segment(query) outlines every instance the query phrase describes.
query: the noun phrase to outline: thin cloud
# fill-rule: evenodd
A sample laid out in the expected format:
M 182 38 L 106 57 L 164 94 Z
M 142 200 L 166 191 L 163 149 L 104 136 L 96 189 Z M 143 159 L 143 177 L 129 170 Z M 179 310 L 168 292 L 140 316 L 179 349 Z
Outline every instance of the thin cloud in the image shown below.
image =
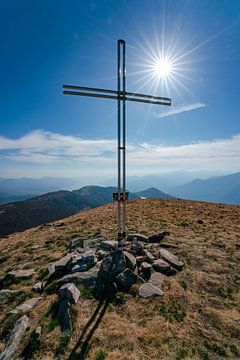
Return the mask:
M 178 113 L 186 112 L 197 109 L 202 108 L 206 106 L 204 103 L 197 102 L 197 103 L 188 104 L 184 104 L 176 106 L 169 110 L 164 111 L 159 114 L 154 113 L 155 117 L 160 118 L 167 117 L 173 115 L 180 114 Z
M 49 132 L 42 130 L 37 130 L 27 134 L 20 138 L 16 139 L 12 139 L 0 136 L 0 161 L 5 160 L 23 163 L 42 164 L 42 166 L 52 165 L 63 169 L 67 166 L 73 169 L 81 167 L 81 169 L 91 169 L 97 173 L 104 173 L 116 168 L 116 152 L 117 144 L 115 139 L 83 139 L 77 136 L 65 135 Z M 208 141 L 201 141 L 173 146 L 167 146 L 159 144 L 141 143 L 128 143 L 127 148 L 127 160 L 129 169 L 143 172 L 152 169 L 157 170 L 186 169 L 195 170 L 199 169 L 212 170 L 223 170 L 228 171 L 235 170 L 239 171 L 240 157 L 240 133 L 226 139 L 215 139 Z

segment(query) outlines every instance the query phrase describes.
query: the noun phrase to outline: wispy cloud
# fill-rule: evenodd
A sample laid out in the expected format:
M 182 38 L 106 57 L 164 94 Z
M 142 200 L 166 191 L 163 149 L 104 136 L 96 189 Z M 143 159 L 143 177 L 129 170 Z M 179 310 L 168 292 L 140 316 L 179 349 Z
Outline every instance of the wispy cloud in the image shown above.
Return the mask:
M 66 163 L 68 167 L 76 168 L 81 164 L 81 168 L 96 169 L 100 172 L 111 169 L 115 169 L 116 159 L 116 139 L 83 139 L 77 136 L 64 135 L 41 130 L 37 130 L 27 134 L 20 138 L 16 139 L 12 139 L 0 136 L 0 160 L 14 161 L 19 163 L 48 164 L 64 168 Z M 167 146 L 159 144 L 141 143 L 130 143 L 127 147 L 127 160 L 130 169 L 138 171 L 138 173 L 141 168 L 143 173 L 150 169 L 159 170 L 184 169 L 195 170 L 199 169 L 212 170 L 227 170 L 225 171 L 239 170 L 240 158 L 240 133 L 226 139 L 214 139 L 210 141 L 201 141 L 174 146 Z
M 195 102 L 197 103 L 186 104 L 178 105 L 174 107 L 173 107 L 169 110 L 164 110 L 160 113 L 154 113 L 155 117 L 160 118 L 167 117 L 173 115 L 180 114 L 178 113 L 186 112 L 197 109 L 202 108 L 206 106 L 205 104 L 200 102 Z

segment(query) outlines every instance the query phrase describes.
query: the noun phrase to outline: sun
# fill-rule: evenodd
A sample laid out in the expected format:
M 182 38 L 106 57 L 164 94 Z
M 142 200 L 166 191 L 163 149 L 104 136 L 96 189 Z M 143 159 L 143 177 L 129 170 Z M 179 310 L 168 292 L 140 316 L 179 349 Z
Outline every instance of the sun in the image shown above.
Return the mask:
M 166 78 L 170 76 L 172 71 L 171 60 L 170 62 L 167 58 L 163 58 L 161 59 L 157 59 L 155 63 L 153 65 L 153 70 L 156 76 L 160 78 Z

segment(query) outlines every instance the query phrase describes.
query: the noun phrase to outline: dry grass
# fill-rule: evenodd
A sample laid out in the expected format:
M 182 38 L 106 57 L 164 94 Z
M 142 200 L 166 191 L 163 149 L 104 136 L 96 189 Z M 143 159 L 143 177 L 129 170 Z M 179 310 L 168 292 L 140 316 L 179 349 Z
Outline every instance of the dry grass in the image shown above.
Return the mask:
M 126 294 L 126 303 L 121 306 L 110 304 L 89 340 L 90 348 L 86 358 L 94 360 L 117 360 L 161 359 L 165 360 L 198 359 L 221 359 L 227 356 L 231 359 L 238 359 L 240 333 L 240 274 L 239 270 L 240 258 L 240 207 L 227 205 L 170 199 L 158 200 L 131 200 L 128 205 L 128 226 L 130 231 L 135 231 L 148 235 L 167 230 L 171 234 L 166 240 L 179 246 L 174 251 L 186 264 L 185 270 L 173 277 L 167 278 L 165 285 L 165 295 L 161 298 L 145 300 Z M 100 230 L 102 235 L 110 239 L 114 237 L 117 228 L 116 219 L 116 208 L 110 205 L 81 213 L 54 223 L 62 226 L 50 226 L 39 227 L 1 239 L 0 244 L 1 278 L 6 272 L 16 268 L 34 268 L 37 274 L 31 281 L 10 286 L 11 289 L 23 289 L 31 296 L 30 288 L 42 271 L 52 262 L 66 254 L 69 239 L 77 235 L 84 235 L 89 239 Z M 94 299 L 82 298 L 75 307 L 77 314 L 73 336 L 67 347 L 65 354 L 57 356 L 56 351 L 59 345 L 60 330 L 58 326 L 49 332 L 50 317 L 46 316 L 51 304 L 56 300 L 56 295 L 47 295 L 41 304 L 30 313 L 32 330 L 40 323 L 42 327 L 42 341 L 40 353 L 36 353 L 35 359 L 81 359 L 79 354 L 81 346 L 77 348 L 75 357 L 69 355 L 80 338 L 84 328 L 98 305 Z M 0 322 L 4 320 L 8 311 L 16 305 L 17 299 L 13 303 L 3 306 L 0 315 Z M 82 346 L 94 322 L 93 322 L 82 339 Z M 31 247 L 37 244 L 41 246 L 34 251 Z M 0 344 L 0 351 L 4 346 L 3 340 Z M 30 333 L 30 329 L 26 336 L 25 343 Z

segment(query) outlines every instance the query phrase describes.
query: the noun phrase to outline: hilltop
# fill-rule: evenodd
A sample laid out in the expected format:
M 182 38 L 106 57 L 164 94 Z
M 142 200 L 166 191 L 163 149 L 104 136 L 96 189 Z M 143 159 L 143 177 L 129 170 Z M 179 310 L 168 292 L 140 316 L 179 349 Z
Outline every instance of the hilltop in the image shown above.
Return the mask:
M 113 192 L 118 190 L 114 187 L 105 187 L 90 185 L 77 190 L 70 191 L 64 190 L 49 193 L 38 196 L 22 201 L 15 202 L 4 205 L 0 205 L 0 237 L 16 232 L 22 231 L 36 226 L 70 216 L 84 210 L 97 207 L 108 203 L 112 203 Z M 171 198 L 171 196 L 155 188 L 151 188 L 138 193 L 130 193 L 129 198 L 134 199 L 143 197 L 150 198 Z
M 78 359 L 81 348 L 88 345 L 88 359 L 94 360 L 161 359 L 165 360 L 198 359 L 239 359 L 240 353 L 239 341 L 240 333 L 240 279 L 239 275 L 240 265 L 240 206 L 197 202 L 173 199 L 152 199 L 150 200 L 130 200 L 127 206 L 129 231 L 149 236 L 162 232 L 166 235 L 160 245 L 168 249 L 185 263 L 185 267 L 174 276 L 165 276 L 162 296 L 145 299 L 140 298 L 135 288 L 129 293 L 120 294 L 125 302 L 121 305 L 114 303 L 102 310 L 98 307 L 99 302 L 94 299 L 91 292 L 80 286 L 81 295 L 77 303 L 71 310 L 71 315 L 74 320 L 73 333 L 70 343 L 63 343 L 64 338 L 60 340 L 60 326 L 50 317 L 58 295 L 53 291 L 44 291 L 38 304 L 28 314 L 30 321 L 20 346 L 19 353 L 24 349 L 33 335 L 33 331 L 41 327 L 40 343 L 32 341 L 36 348 L 30 359 Z M 82 212 L 61 220 L 8 236 L 0 240 L 1 265 L 0 276 L 3 280 L 8 272 L 18 269 L 34 269 L 32 277 L 19 283 L 7 285 L 7 289 L 21 291 L 20 295 L 12 298 L 10 302 L 1 305 L 0 324 L 0 352 L 4 347 L 5 341 L 16 321 L 16 315 L 9 315 L 9 311 L 13 310 L 26 299 L 35 297 L 31 287 L 46 276 L 46 269 L 68 253 L 70 242 L 82 235 L 90 245 L 92 239 L 102 237 L 113 240 L 117 230 L 116 215 L 116 206 L 106 205 L 101 207 Z M 98 324 L 89 332 L 96 319 Z M 63 354 L 58 352 L 59 348 L 66 350 Z

